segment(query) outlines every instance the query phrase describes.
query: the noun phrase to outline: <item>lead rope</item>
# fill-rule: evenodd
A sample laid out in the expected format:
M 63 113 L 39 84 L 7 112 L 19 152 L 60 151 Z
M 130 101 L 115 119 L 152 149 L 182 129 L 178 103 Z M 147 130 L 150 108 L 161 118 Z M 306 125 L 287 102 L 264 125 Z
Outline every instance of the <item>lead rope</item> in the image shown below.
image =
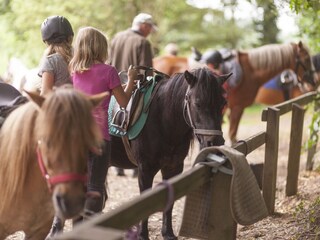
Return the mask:
M 127 231 L 125 235 L 125 240 L 138 240 L 139 238 L 138 234 L 139 234 L 140 227 L 139 224 L 137 224 L 133 226 L 129 229 Z

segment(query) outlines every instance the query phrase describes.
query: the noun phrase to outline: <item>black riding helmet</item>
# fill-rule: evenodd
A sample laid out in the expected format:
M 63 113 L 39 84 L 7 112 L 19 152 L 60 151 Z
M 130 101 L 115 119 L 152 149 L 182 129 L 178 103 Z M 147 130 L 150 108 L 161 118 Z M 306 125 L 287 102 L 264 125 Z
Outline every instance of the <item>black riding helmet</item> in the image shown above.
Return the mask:
M 223 60 L 222 56 L 220 52 L 216 50 L 208 50 L 203 54 L 201 58 L 201 62 L 208 64 L 208 63 L 213 64 L 215 68 L 218 68 L 219 66 L 223 61 Z
M 69 37 L 74 35 L 74 33 L 72 27 L 70 23 L 65 17 L 61 16 L 51 16 L 44 20 L 44 21 L 41 25 L 41 30 L 42 40 L 49 43 L 60 43 L 68 39 Z

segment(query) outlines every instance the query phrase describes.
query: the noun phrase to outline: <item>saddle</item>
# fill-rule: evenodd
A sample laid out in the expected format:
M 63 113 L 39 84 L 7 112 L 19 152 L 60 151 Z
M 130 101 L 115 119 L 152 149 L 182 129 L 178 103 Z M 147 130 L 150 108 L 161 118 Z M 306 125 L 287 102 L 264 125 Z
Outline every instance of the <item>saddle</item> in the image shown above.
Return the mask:
M 9 84 L 0 82 L 0 128 L 1 128 L 7 116 L 15 109 L 24 103 L 28 101 L 28 99 L 22 95 L 19 91 Z
M 266 88 L 271 89 L 278 90 L 282 91 L 283 96 L 285 100 L 285 101 L 290 99 L 291 97 L 291 89 L 296 86 L 299 86 L 299 82 L 296 74 L 290 69 L 286 69 L 288 70 L 284 70 L 281 74 L 279 74 L 273 78 L 263 85 Z
M 226 49 L 222 49 L 218 51 L 221 53 L 223 59 L 222 68 L 222 74 L 227 74 L 231 72 L 233 73 L 229 79 L 227 80 L 228 86 L 228 87 L 233 88 L 237 87 L 240 83 L 242 78 L 242 68 L 239 62 L 238 56 L 238 52 L 234 50 Z
M 118 137 L 122 137 L 127 136 L 129 140 L 136 138 L 142 130 L 147 118 L 149 108 L 155 88 L 158 82 L 162 79 L 169 76 L 154 69 L 140 66 L 134 68 L 141 70 L 145 70 L 144 74 L 139 74 L 139 80 L 137 84 L 137 89 L 133 93 L 129 102 L 126 109 L 120 107 L 116 102 L 114 97 L 111 98 L 109 108 L 109 133 L 114 136 Z M 150 76 L 150 71 L 152 71 L 153 76 Z

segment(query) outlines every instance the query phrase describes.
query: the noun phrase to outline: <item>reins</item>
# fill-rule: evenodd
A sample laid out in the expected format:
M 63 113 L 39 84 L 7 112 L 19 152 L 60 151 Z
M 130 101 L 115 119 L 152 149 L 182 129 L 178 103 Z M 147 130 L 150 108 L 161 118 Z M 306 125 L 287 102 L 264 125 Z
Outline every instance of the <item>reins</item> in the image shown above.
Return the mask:
M 223 133 L 221 130 L 201 129 L 196 128 L 191 116 L 190 103 L 190 87 L 189 85 L 185 95 L 183 111 L 183 116 L 188 126 L 190 126 L 193 130 L 194 134 L 198 137 L 198 135 L 202 135 L 213 136 L 217 135 L 222 137 Z M 186 115 L 187 113 L 187 117 Z
M 80 182 L 86 185 L 87 181 L 87 176 L 86 174 L 72 173 L 67 173 L 54 176 L 51 176 L 49 175 L 44 163 L 41 152 L 39 146 L 37 148 L 37 158 L 38 164 L 40 168 L 41 172 L 43 176 L 46 180 L 49 190 L 52 191 L 54 186 L 61 183 L 72 182 Z M 38 142 L 38 145 L 42 144 L 41 143 L 40 139 Z

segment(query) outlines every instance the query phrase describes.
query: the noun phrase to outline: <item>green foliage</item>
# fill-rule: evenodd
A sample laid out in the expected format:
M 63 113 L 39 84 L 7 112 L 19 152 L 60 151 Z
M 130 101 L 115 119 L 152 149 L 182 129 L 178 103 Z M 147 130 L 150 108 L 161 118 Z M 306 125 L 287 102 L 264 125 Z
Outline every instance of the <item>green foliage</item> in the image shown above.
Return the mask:
M 262 22 L 239 22 L 233 17 L 225 19 L 225 9 L 197 8 L 188 3 L 192 1 L 170 0 L 156 0 L 152 1 L 138 0 L 94 0 L 82 1 L 78 0 L 70 1 L 58 0 L 54 1 L 44 0 L 3 0 L 0 6 L 0 46 L 1 50 L 0 59 L 0 75 L 3 71 L 10 57 L 15 56 L 20 58 L 30 67 L 37 66 L 46 45 L 41 41 L 40 26 L 45 18 L 52 15 L 64 15 L 69 19 L 75 31 L 82 26 L 90 25 L 98 28 L 105 32 L 110 40 L 115 33 L 130 27 L 133 17 L 140 12 L 147 12 L 153 15 L 159 27 L 159 31 L 151 36 L 150 40 L 155 48 L 161 51 L 168 42 L 175 42 L 180 46 L 182 55 L 190 55 L 190 47 L 194 46 L 203 51 L 209 48 L 231 48 L 244 49 L 260 45 L 269 41 L 275 41 L 277 30 L 275 23 L 277 12 L 273 4 L 267 4 L 263 1 L 257 1 L 258 6 L 264 8 L 265 15 Z M 233 10 L 237 8 L 238 1 L 232 0 L 222 0 L 223 6 Z M 263 26 L 258 32 L 253 24 Z
M 255 22 L 257 22 L 256 27 L 258 28 L 257 31 L 261 33 L 260 37 L 261 39 L 261 43 L 262 45 L 272 43 L 276 43 L 278 42 L 277 37 L 279 30 L 276 23 L 278 18 L 278 11 L 274 3 L 272 2 L 267 2 L 263 0 L 257 0 L 258 5 L 263 9 L 263 19 Z
M 189 55 L 191 46 L 198 47 L 201 51 L 210 48 L 224 47 L 233 48 L 248 47 L 253 43 L 257 43 L 257 38 L 253 27 L 247 25 L 239 27 L 234 19 L 226 20 L 223 11 L 209 8 L 202 9 L 196 8 L 186 3 L 186 1 L 174 0 L 157 0 L 153 1 L 137 0 L 94 0 L 81 1 L 79 0 L 70 1 L 58 0 L 54 1 L 42 0 L 4 0 L 0 9 L 0 45 L 1 49 L 0 62 L 0 74 L 3 72 L 7 63 L 12 56 L 20 58 L 30 68 L 38 65 L 46 45 L 41 41 L 40 26 L 43 20 L 47 17 L 53 15 L 62 15 L 68 18 L 76 32 L 80 26 L 90 25 L 98 28 L 105 32 L 110 40 L 115 33 L 130 27 L 133 17 L 140 12 L 147 12 L 153 15 L 159 27 L 159 32 L 151 36 L 151 42 L 155 48 L 161 50 L 169 42 L 175 42 L 181 47 L 181 54 L 185 55 Z
M 317 143 L 318 143 L 319 138 L 320 124 L 320 94 L 318 94 L 315 99 L 310 106 L 314 111 L 311 122 L 309 126 L 309 136 L 310 136 L 307 142 L 307 149 L 311 148 L 313 146 Z
M 304 29 L 303 30 L 302 36 L 303 35 L 305 39 L 308 39 L 308 44 L 310 48 L 311 49 L 315 52 L 320 52 L 320 34 L 319 36 L 320 28 L 320 23 L 319 19 L 320 11 L 320 1 L 318 0 L 290 0 L 290 8 L 298 14 L 300 14 L 298 25 L 300 29 Z

